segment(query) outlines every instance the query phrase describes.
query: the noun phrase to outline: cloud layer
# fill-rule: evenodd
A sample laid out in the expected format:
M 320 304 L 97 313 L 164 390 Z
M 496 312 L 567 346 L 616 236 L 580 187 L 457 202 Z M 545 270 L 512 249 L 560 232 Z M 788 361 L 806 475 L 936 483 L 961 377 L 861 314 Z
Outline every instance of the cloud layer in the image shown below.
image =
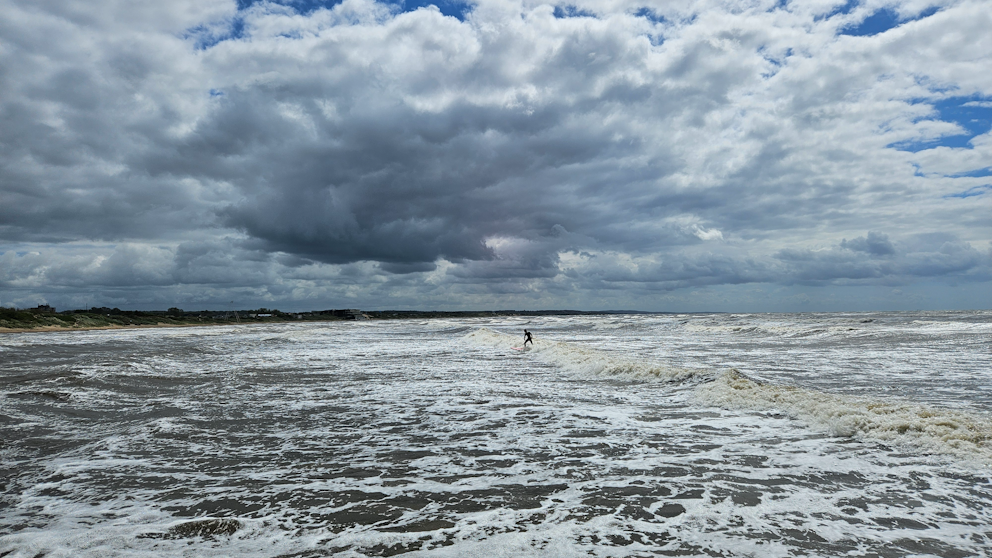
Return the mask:
M 403 11 L 394 5 L 356 0 L 325 6 L 211 0 L 153 6 L 111 1 L 77 4 L 0 0 L 0 275 L 0 304 L 121 305 L 265 303 L 293 307 L 623 307 L 660 310 L 691 303 L 718 310 L 724 293 L 749 284 L 765 290 L 815 288 L 826 310 L 843 303 L 845 289 L 918 286 L 922 294 L 909 307 L 945 304 L 945 289 L 992 287 L 992 134 L 991 14 L 983 2 L 842 3 L 586 1 L 559 5 L 503 0 L 482 0 L 453 18 L 432 7 Z M 792 302 L 769 295 L 751 309 L 787 309 Z

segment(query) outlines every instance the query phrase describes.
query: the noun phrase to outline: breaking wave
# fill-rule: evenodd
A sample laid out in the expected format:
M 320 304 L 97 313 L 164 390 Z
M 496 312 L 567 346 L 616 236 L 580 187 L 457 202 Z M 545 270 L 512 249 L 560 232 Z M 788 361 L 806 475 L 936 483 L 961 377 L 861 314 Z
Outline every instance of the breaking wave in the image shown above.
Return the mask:
M 575 374 L 629 380 L 655 380 L 695 383 L 693 397 L 697 404 L 736 410 L 778 412 L 836 436 L 875 440 L 922 452 L 949 455 L 992 467 L 992 415 L 977 412 L 952 410 L 900 400 L 833 394 L 796 386 L 777 385 L 750 378 L 734 369 L 720 371 L 671 367 L 564 342 L 541 339 L 526 351 L 527 355 Z M 470 332 L 462 338 L 467 344 L 509 350 L 520 343 L 520 338 L 483 328 Z
M 969 322 L 942 320 L 915 320 L 908 322 L 895 321 L 878 316 L 868 319 L 861 315 L 840 315 L 819 320 L 814 324 L 795 317 L 768 318 L 768 317 L 739 316 L 726 319 L 681 320 L 678 327 L 686 332 L 699 335 L 770 336 L 778 338 L 820 338 L 866 336 L 889 336 L 904 333 L 946 333 L 975 334 L 992 333 L 992 322 L 984 321 Z
M 671 367 L 639 360 L 620 357 L 608 352 L 579 346 L 570 343 L 541 339 L 525 349 L 528 355 L 541 361 L 566 370 L 575 374 L 630 380 L 658 379 L 663 381 L 682 382 L 697 380 L 712 379 L 714 373 L 708 370 Z M 484 328 L 472 331 L 461 339 L 471 344 L 510 351 L 521 343 L 520 336 L 513 336 Z
M 822 429 L 836 436 L 864 438 L 915 448 L 925 453 L 940 453 L 992 465 L 992 416 L 980 413 L 939 408 L 905 401 L 832 394 L 799 387 L 767 384 L 750 378 L 736 370 L 730 370 L 719 376 L 716 380 L 697 387 L 695 394 L 698 403 L 731 409 L 742 409 L 760 411 L 780 411 L 813 427 Z

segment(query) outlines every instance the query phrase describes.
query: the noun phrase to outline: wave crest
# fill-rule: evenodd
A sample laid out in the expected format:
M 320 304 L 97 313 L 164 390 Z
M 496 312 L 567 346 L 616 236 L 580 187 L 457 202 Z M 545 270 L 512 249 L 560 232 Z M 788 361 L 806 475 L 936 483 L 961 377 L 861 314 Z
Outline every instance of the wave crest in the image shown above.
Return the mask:
M 576 374 L 630 380 L 658 379 L 664 381 L 681 382 L 697 379 L 712 379 L 714 373 L 708 370 L 671 367 L 641 360 L 624 358 L 610 352 L 547 339 L 538 339 L 528 348 L 527 353 L 543 362 L 550 364 Z M 463 340 L 472 344 L 507 350 L 523 342 L 521 338 L 484 328 L 480 328 L 464 336 Z
M 992 417 L 973 412 L 949 410 L 905 401 L 893 401 L 826 393 L 798 387 L 773 385 L 754 380 L 735 370 L 729 370 L 714 381 L 696 387 L 695 396 L 700 403 L 726 408 L 765 411 L 776 410 L 838 436 L 859 437 L 914 447 L 925 452 L 947 454 L 966 459 L 975 459 L 992 466 Z

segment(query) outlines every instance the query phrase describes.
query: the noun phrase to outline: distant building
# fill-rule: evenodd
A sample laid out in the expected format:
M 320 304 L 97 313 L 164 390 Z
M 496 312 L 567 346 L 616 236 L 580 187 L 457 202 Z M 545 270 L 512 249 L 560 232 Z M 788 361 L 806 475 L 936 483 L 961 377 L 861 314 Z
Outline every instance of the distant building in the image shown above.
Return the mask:
M 358 309 L 341 309 L 339 310 L 327 310 L 318 312 L 318 314 L 325 315 L 331 315 L 348 320 L 364 320 L 369 318 Z
M 46 304 L 42 304 L 37 306 L 36 308 L 29 309 L 30 312 L 38 314 L 52 314 L 56 313 L 56 308 Z

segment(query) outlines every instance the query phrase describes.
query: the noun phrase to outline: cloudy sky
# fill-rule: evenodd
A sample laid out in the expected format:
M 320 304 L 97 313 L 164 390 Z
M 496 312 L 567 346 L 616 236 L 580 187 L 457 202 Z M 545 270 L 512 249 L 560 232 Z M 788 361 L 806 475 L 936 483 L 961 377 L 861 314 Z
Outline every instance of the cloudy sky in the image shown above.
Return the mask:
M 0 0 L 0 306 L 222 309 L 228 308 L 617 309 L 672 311 L 797 311 L 991 308 L 992 292 L 992 13 L 988 1 L 878 0 L 579 0 L 563 3 L 522 0 L 444 0 L 440 2 L 192 0 Z

